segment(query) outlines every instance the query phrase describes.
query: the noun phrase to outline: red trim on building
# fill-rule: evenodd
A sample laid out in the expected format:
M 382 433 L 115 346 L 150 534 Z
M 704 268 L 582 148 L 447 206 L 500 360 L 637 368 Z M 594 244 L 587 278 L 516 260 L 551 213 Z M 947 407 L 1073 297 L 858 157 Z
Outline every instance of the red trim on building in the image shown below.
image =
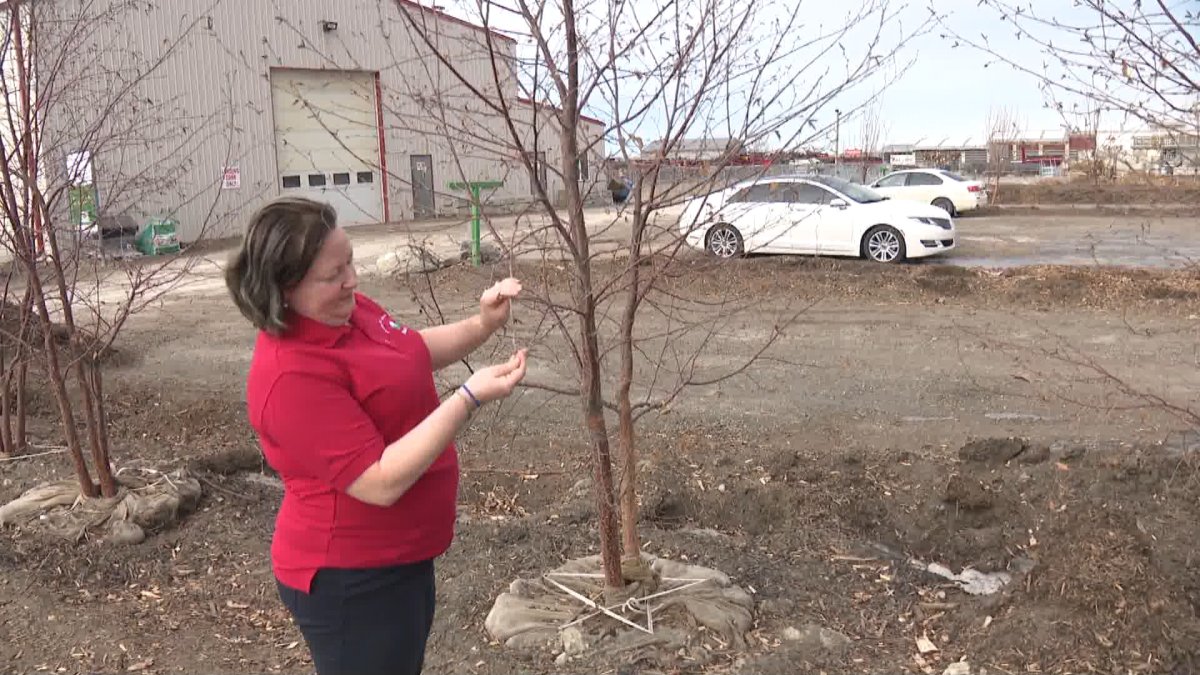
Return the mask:
M 413 0 L 396 0 L 400 4 L 407 5 L 430 13 L 439 19 L 455 24 L 473 29 L 482 32 L 490 33 L 495 38 L 511 43 L 516 43 L 516 39 L 483 26 L 478 25 L 451 15 L 435 8 L 422 5 Z
M 390 201 L 388 182 L 388 168 L 386 154 L 386 142 L 382 94 L 381 77 L 379 72 L 374 72 L 374 79 L 376 99 L 377 126 L 379 141 L 381 188 L 383 204 L 383 222 L 391 222 Z
M 1072 151 L 1077 150 L 1089 151 L 1097 149 L 1097 137 L 1093 134 L 1071 134 L 1068 138 L 1068 145 Z

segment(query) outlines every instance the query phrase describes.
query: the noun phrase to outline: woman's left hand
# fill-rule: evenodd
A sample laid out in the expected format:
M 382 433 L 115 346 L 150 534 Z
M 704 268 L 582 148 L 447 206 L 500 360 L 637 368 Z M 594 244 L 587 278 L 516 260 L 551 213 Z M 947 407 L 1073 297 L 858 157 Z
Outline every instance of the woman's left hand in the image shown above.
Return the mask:
M 495 284 L 483 293 L 480 300 L 480 317 L 485 328 L 491 333 L 497 331 L 508 322 L 511 311 L 511 300 L 519 296 L 522 289 L 521 283 L 516 278 L 507 278 Z

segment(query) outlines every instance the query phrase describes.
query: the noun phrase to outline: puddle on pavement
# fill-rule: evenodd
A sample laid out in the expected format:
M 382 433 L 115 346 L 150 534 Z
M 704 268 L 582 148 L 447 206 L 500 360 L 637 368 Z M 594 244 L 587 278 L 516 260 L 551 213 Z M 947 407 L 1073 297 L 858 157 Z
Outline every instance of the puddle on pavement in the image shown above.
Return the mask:
M 1200 453 L 1200 431 L 1193 430 L 1181 432 L 1173 433 L 1166 439 L 1163 446 L 1169 455 L 1180 457 Z
M 988 419 L 996 421 L 1027 421 L 1031 422 L 1042 421 L 1048 421 L 1052 418 L 1034 414 L 1007 412 L 990 412 L 983 415 Z

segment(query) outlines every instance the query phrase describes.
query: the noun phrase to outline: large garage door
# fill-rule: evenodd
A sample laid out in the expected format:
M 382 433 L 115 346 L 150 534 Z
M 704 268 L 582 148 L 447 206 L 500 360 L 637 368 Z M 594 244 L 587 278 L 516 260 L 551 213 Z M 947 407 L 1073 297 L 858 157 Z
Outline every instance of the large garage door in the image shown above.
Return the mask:
M 276 151 L 281 194 L 304 196 L 327 202 L 337 210 L 340 223 L 348 225 L 383 221 L 382 184 L 379 157 L 380 150 L 374 75 L 369 72 L 272 70 L 272 90 Z

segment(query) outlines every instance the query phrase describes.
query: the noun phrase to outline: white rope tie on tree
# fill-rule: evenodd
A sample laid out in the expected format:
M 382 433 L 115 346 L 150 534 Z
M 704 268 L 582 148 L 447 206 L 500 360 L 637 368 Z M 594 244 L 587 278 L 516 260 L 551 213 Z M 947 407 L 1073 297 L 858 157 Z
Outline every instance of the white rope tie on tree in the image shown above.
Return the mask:
M 626 618 L 607 608 L 601 606 L 592 600 L 568 587 L 554 580 L 547 575 L 546 580 L 564 592 L 588 606 L 637 630 L 652 634 L 648 629 Z
M 549 577 L 604 579 L 604 574 L 553 572 L 544 575 L 547 581 L 596 611 L 587 614 L 560 626 L 560 630 L 577 625 L 601 615 L 607 615 L 648 634 L 654 635 L 653 612 L 662 609 L 664 605 L 652 606 L 648 601 L 673 594 L 712 580 L 707 578 L 680 578 L 662 577 L 661 582 L 682 582 L 680 586 L 641 597 L 632 597 L 621 603 L 603 607 L 583 595 Z M 617 608 L 627 612 L 637 612 L 645 610 L 647 625 L 644 627 L 616 613 Z

